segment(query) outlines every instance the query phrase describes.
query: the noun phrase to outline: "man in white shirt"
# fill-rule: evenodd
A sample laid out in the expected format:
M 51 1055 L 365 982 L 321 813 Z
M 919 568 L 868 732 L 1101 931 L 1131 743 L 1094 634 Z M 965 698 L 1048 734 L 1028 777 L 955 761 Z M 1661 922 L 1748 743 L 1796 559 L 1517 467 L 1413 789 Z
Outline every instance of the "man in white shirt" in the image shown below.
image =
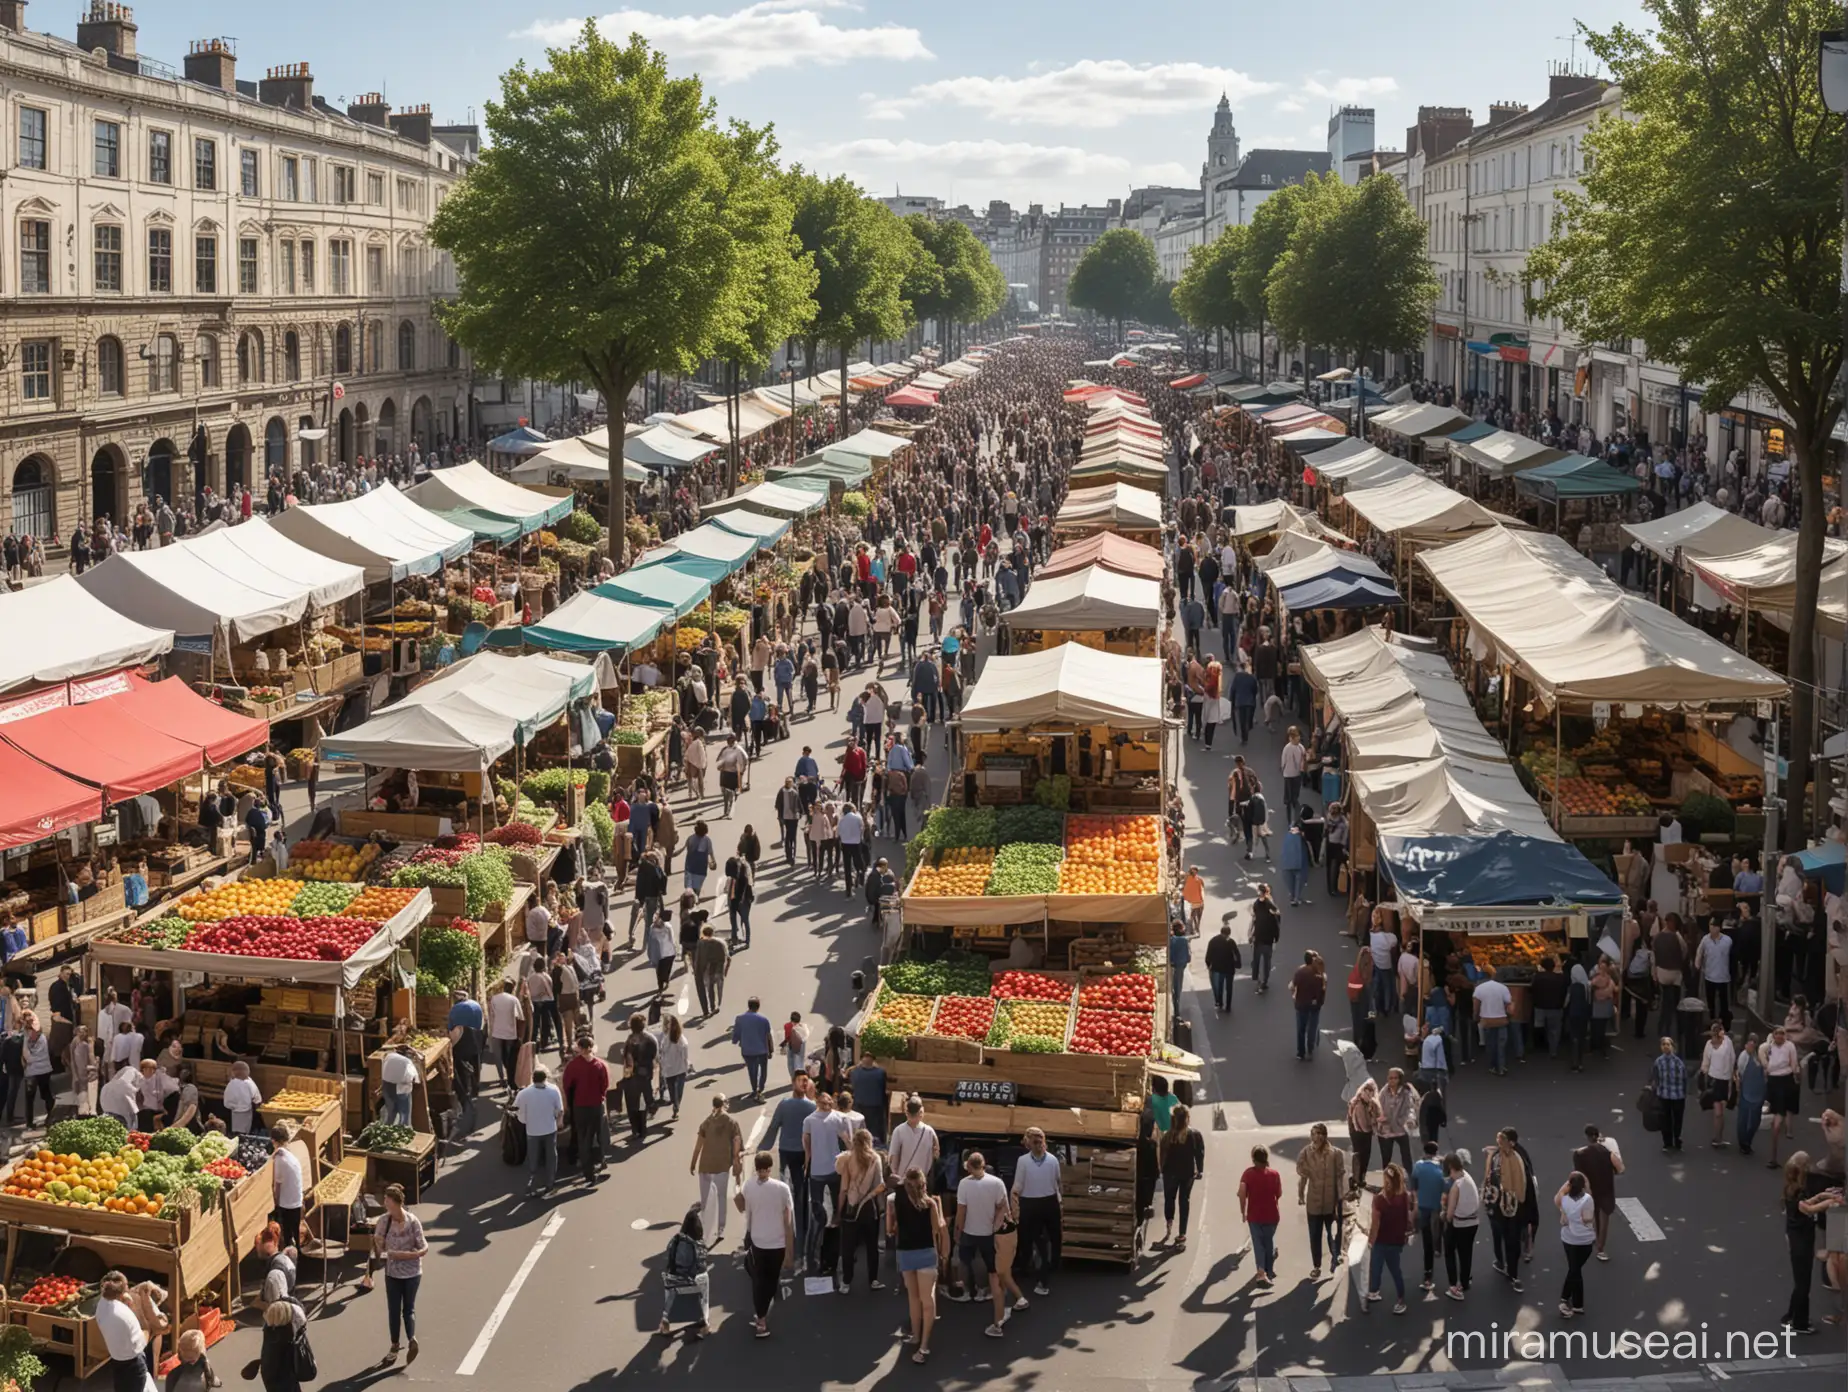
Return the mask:
M 1369 948 L 1373 963 L 1372 986 L 1372 1002 L 1375 1014 L 1382 1018 L 1390 1017 L 1396 1009 L 1396 978 L 1394 957 L 1399 945 L 1398 935 L 1376 919 L 1369 937 Z
M 515 1096 L 515 1109 L 526 1130 L 528 1145 L 528 1173 L 527 1196 L 548 1191 L 556 1181 L 557 1160 L 556 1142 L 558 1126 L 563 1114 L 563 1099 L 557 1088 L 549 1083 L 545 1069 L 534 1069 L 532 1083 Z M 543 1186 L 536 1183 L 541 1164 L 545 1174 Z
M 147 1343 L 147 1335 L 128 1300 L 129 1284 L 125 1274 L 111 1270 L 102 1278 L 100 1298 L 95 1309 L 95 1320 L 110 1358 L 113 1387 L 117 1389 L 146 1389 L 151 1392 L 154 1385 L 145 1363 L 143 1353 Z
M 384 1121 L 408 1127 L 412 1124 L 412 1101 L 414 1088 L 419 1076 L 415 1053 L 408 1045 L 402 1045 L 386 1055 L 381 1064 L 381 1078 Z
M 168 1111 L 167 1101 L 170 1096 L 177 1094 L 178 1082 L 160 1069 L 154 1059 L 143 1060 L 137 1072 L 137 1091 L 138 1130 L 150 1133 L 165 1124 Z
M 126 1064 L 139 1068 L 146 1039 L 129 1021 L 118 1025 L 116 1036 L 110 1041 L 109 1060 L 110 1064 Z
M 542 952 L 546 952 L 552 927 L 552 914 L 536 897 L 524 915 L 524 931 L 527 944 Z
M 1044 1256 L 1034 1288 L 1036 1295 L 1050 1295 L 1049 1280 L 1059 1264 L 1062 1237 L 1061 1170 L 1059 1158 L 1048 1150 L 1044 1132 L 1036 1126 L 1025 1131 L 1026 1153 L 1017 1161 L 1011 1193 L 1013 1218 L 1020 1224 L 1014 1275 L 1023 1281 L 1031 1273 L 1044 1241 Z
M 1799 1052 L 1795 1044 L 1789 1040 L 1785 1028 L 1781 1024 L 1773 1029 L 1770 1039 L 1760 1049 L 1761 1059 L 1766 1075 L 1766 1106 L 1772 1117 L 1771 1154 L 1766 1167 L 1775 1168 L 1780 1165 L 1778 1153 L 1780 1139 L 1785 1135 L 1793 1137 L 1801 1101 L 1800 1080 L 1798 1073 Z
M 741 1186 L 733 1201 L 746 1218 L 750 1246 L 748 1254 L 753 1298 L 754 1327 L 759 1336 L 767 1332 L 767 1313 L 779 1290 L 781 1271 L 794 1263 L 796 1247 L 793 1196 L 787 1184 L 773 1176 L 774 1158 L 768 1151 L 760 1151 L 755 1155 L 753 1179 Z
M 863 875 L 862 861 L 864 853 L 865 821 L 858 809 L 850 803 L 844 806 L 837 825 L 845 890 L 850 894 Z
M 888 1158 L 893 1176 L 901 1181 L 911 1169 L 917 1169 L 928 1179 L 934 1170 L 940 1156 L 940 1140 L 933 1127 L 923 1121 L 924 1108 L 921 1099 L 914 1095 L 906 1101 L 906 1120 L 894 1129 L 888 1149 Z
M 1506 1076 L 1506 1056 L 1510 1026 L 1509 1013 L 1512 997 L 1507 987 L 1495 979 L 1493 965 L 1484 967 L 1485 977 L 1472 992 L 1475 1019 L 1480 1026 L 1489 1056 L 1491 1074 Z
M 998 1177 L 986 1172 L 984 1156 L 978 1150 L 965 1157 L 966 1174 L 957 1188 L 955 1230 L 960 1256 L 972 1282 L 979 1262 L 986 1274 L 993 1307 L 993 1322 L 984 1332 L 992 1338 L 1001 1338 L 1007 1313 L 1001 1276 L 997 1268 L 994 1234 L 1009 1215 L 1010 1201 L 1007 1187 Z M 1024 1298 L 1016 1303 L 1016 1308 L 1024 1308 Z
M 300 1222 L 304 1205 L 303 1174 L 300 1159 L 288 1149 L 291 1133 L 285 1125 L 279 1123 L 272 1127 L 269 1134 L 273 1145 L 272 1168 L 272 1193 L 275 1218 L 282 1230 L 282 1244 L 285 1250 L 299 1248 Z
M 1710 1018 L 1729 1030 L 1731 1021 L 1730 999 L 1732 975 L 1731 960 L 1733 941 L 1724 935 L 1720 919 L 1715 918 L 1710 921 L 1708 935 L 1700 941 L 1696 950 L 1695 964 L 1701 976 Z
M 524 1010 L 510 980 L 503 980 L 486 1002 L 487 1031 L 500 1064 L 503 1084 L 511 1090 L 514 1081 Z
M 99 1090 L 98 1109 L 101 1114 L 118 1118 L 130 1131 L 138 1129 L 138 1115 L 141 1077 L 138 1070 L 124 1064 Z
M 875 688 L 869 687 L 865 693 L 862 708 L 862 742 L 870 755 L 877 755 L 880 750 L 882 730 L 886 715 L 885 703 Z
M 232 1065 L 232 1075 L 224 1085 L 223 1102 L 228 1115 L 230 1131 L 235 1135 L 245 1135 L 251 1132 L 255 1111 L 262 1101 L 260 1089 L 251 1078 L 248 1064 L 239 1062 Z

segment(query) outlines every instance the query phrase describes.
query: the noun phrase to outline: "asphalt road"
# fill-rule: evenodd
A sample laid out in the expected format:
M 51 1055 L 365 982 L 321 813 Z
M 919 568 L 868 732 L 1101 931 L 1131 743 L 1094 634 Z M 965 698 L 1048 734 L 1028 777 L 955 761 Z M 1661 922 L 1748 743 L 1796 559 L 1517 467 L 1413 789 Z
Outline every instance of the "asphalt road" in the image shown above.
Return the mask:
M 500 1090 L 487 1088 L 474 1136 L 452 1157 L 420 1210 L 432 1245 L 420 1300 L 420 1361 L 388 1368 L 383 1294 L 356 1295 L 357 1262 L 336 1268 L 334 1289 L 318 1291 L 319 1262 L 303 1264 L 323 1388 L 359 1389 L 385 1379 L 442 1386 L 842 1387 L 894 1383 L 1076 1388 L 1163 1387 L 1290 1373 L 1338 1377 L 1488 1369 L 1511 1360 L 1461 1357 L 1445 1344 L 1454 1331 L 1558 1330 L 1559 1241 L 1544 1227 L 1519 1296 L 1490 1273 L 1486 1236 L 1478 1244 L 1476 1288 L 1464 1306 L 1412 1292 L 1408 1315 L 1360 1311 L 1355 1262 L 1311 1285 L 1305 1223 L 1286 1202 L 1276 1287 L 1257 1287 L 1234 1188 L 1253 1142 L 1270 1144 L 1286 1172 L 1316 1119 L 1340 1136 L 1342 1068 L 1327 1046 L 1308 1064 L 1292 1061 L 1293 1013 L 1282 983 L 1261 997 L 1242 979 L 1231 1015 L 1215 1019 L 1202 969 L 1187 984 L 1197 1050 L 1212 1061 L 1199 1112 L 1209 1126 L 1207 1172 L 1186 1251 L 1153 1250 L 1136 1270 L 1074 1264 L 995 1341 L 981 1337 L 984 1314 L 946 1302 L 929 1370 L 899 1361 L 905 1302 L 897 1291 L 788 1299 L 773 1310 L 771 1340 L 751 1341 L 736 1217 L 713 1274 L 716 1332 L 700 1343 L 658 1340 L 660 1252 L 697 1190 L 688 1170 L 693 1129 L 714 1089 L 742 1098 L 743 1064 L 726 1037 L 731 1015 L 756 993 L 774 1022 L 796 1008 L 819 1030 L 852 1015 L 851 970 L 872 967 L 877 946 L 858 897 L 783 871 L 773 852 L 760 879 L 753 948 L 736 957 L 720 1019 L 698 1023 L 690 986 L 675 977 L 696 1067 L 680 1123 L 657 1125 L 594 1189 L 568 1179 L 541 1201 L 520 1198 L 524 1175 L 502 1164 L 496 1139 Z M 1612 1057 L 1572 1076 L 1562 1064 L 1536 1058 L 1499 1080 L 1467 1068 L 1452 1086 L 1450 1144 L 1480 1149 L 1500 1125 L 1518 1125 L 1549 1196 L 1587 1120 L 1617 1137 L 1630 1167 L 1619 1194 L 1640 1199 L 1662 1238 L 1646 1242 L 1620 1217 L 1609 1261 L 1588 1269 L 1588 1313 L 1573 1332 L 1710 1331 L 1703 1356 L 1632 1363 L 1564 1353 L 1533 1360 L 1576 1378 L 1661 1374 L 1724 1359 L 1723 1331 L 1773 1331 L 1789 1282 L 1773 1177 L 1758 1160 L 1707 1151 L 1694 1124 L 1686 1153 L 1665 1157 L 1631 1111 L 1646 1057 L 1624 1040 Z M 1225 844 L 1220 819 L 1232 751 L 1187 744 L 1183 769 L 1190 828 L 1186 857 L 1207 875 L 1209 930 L 1226 908 L 1244 909 L 1267 875 L 1282 899 L 1282 876 L 1260 860 L 1248 865 Z M 805 742 L 826 762 L 845 740 L 845 720 L 824 710 L 765 755 L 731 822 L 703 806 L 722 856 L 746 822 L 773 828 L 769 799 Z M 1285 910 L 1280 975 L 1313 945 L 1334 965 L 1337 1000 L 1322 1022 L 1329 1033 L 1345 1023 L 1337 985 L 1351 956 L 1317 874 L 1309 907 Z M 649 998 L 653 973 L 633 958 L 614 973 L 598 1027 L 601 1045 Z M 214 1361 L 231 1380 L 257 1349 L 257 1330 L 245 1327 L 214 1350 Z M 1246 756 L 1272 784 L 1281 734 L 1258 729 Z M 733 1101 L 733 1111 L 750 1138 L 763 1109 Z M 933 782 L 943 785 L 941 746 L 933 746 Z M 684 837 L 694 819 L 676 805 Z

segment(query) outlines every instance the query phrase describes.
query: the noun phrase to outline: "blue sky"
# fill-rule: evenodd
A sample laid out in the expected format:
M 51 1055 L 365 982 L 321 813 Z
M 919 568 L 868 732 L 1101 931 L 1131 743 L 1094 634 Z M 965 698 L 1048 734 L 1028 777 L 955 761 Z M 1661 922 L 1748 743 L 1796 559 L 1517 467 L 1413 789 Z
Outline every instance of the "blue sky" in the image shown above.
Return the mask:
M 1325 0 L 1315 5 L 1188 0 L 1159 4 L 978 0 L 786 0 L 651 2 L 620 10 L 571 0 L 524 0 L 514 7 L 471 0 L 323 0 L 299 6 L 228 0 L 143 0 L 137 8 L 141 51 L 177 65 L 189 39 L 226 35 L 238 39 L 241 77 L 256 78 L 269 64 L 309 61 L 319 93 L 331 99 L 379 89 L 400 106 L 428 101 L 440 121 L 461 121 L 497 94 L 500 72 L 522 57 L 539 61 L 549 43 L 567 42 L 587 13 L 611 31 L 641 31 L 665 50 L 677 71 L 702 75 L 723 114 L 776 125 L 787 156 L 826 172 L 851 174 L 872 192 L 932 194 L 962 203 L 1099 200 L 1144 183 L 1194 184 L 1220 90 L 1229 93 L 1242 146 L 1323 147 L 1330 106 L 1350 101 L 1377 108 L 1379 144 L 1398 148 L 1419 104 L 1468 105 L 1483 120 L 1491 101 L 1542 101 L 1549 63 L 1568 60 L 1573 21 L 1565 12 L 1495 0 Z M 1595 28 L 1641 21 L 1640 0 L 1573 0 L 1576 18 Z M 69 24 L 54 0 L 39 0 L 27 16 L 34 28 Z

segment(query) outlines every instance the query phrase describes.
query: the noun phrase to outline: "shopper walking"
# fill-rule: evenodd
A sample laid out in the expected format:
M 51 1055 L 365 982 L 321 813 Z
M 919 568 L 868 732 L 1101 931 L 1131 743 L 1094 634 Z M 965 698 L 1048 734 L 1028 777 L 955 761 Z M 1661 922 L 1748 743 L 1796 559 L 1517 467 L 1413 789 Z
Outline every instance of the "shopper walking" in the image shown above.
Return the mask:
M 1370 1078 L 1362 1083 L 1347 1106 L 1346 1118 L 1353 1162 L 1349 1172 L 1349 1192 L 1357 1195 L 1364 1185 L 1370 1165 L 1374 1138 L 1381 1114 L 1377 1084 Z
M 741 1187 L 734 1200 L 739 1211 L 745 1215 L 749 1243 L 747 1257 L 752 1289 L 754 1338 L 769 1338 L 768 1313 L 779 1292 L 782 1271 L 793 1263 L 796 1246 L 793 1199 L 788 1185 L 773 1176 L 774 1158 L 768 1151 L 759 1151 L 753 1160 L 753 1179 Z
M 739 1046 L 746 1071 L 750 1089 L 749 1100 L 755 1103 L 762 1100 L 772 1048 L 771 1022 L 761 1013 L 761 1000 L 754 995 L 747 999 L 747 1011 L 735 1017 L 730 1036 L 731 1042 Z
M 1811 1186 L 1811 1159 L 1807 1152 L 1799 1150 L 1785 1163 L 1781 1196 L 1793 1283 L 1793 1290 L 1781 1323 L 1783 1328 L 1795 1334 L 1813 1334 L 1809 1305 L 1816 1260 L 1817 1232 L 1821 1214 L 1844 1203 L 1842 1188 L 1838 1186 L 1806 1198 Z
M 388 1327 L 390 1342 L 385 1361 L 394 1363 L 399 1353 L 401 1329 L 405 1340 L 406 1366 L 416 1361 L 419 1351 L 416 1333 L 416 1301 L 421 1282 L 423 1260 L 429 1251 L 421 1220 L 406 1206 L 404 1186 L 393 1182 L 383 1189 L 385 1210 L 373 1232 L 373 1254 L 384 1261 Z
M 864 1250 L 870 1290 L 884 1290 L 885 1284 L 879 1277 L 878 1237 L 886 1190 L 882 1165 L 874 1147 L 874 1137 L 868 1129 L 861 1128 L 854 1130 L 848 1152 L 840 1158 L 838 1167 L 841 1180 L 841 1261 L 837 1288 L 842 1295 L 850 1293 L 859 1253 Z
M 562 1089 L 569 1112 L 581 1175 L 586 1183 L 592 1183 L 602 1175 L 605 1166 L 604 1141 L 609 1083 L 609 1068 L 596 1054 L 593 1035 L 585 1031 L 577 1036 L 575 1054 L 564 1067 L 561 1077 Z
M 672 1108 L 670 1120 L 677 1121 L 690 1068 L 690 1050 L 678 1015 L 668 1015 L 657 1038 L 656 1061 L 659 1078 L 656 1106 L 668 1104 Z
M 1208 941 L 1204 954 L 1213 996 L 1216 1014 L 1226 1014 L 1232 1009 L 1232 993 L 1233 983 L 1242 964 L 1242 955 L 1232 933 L 1232 915 L 1228 914 L 1223 921 L 1219 933 Z
M 528 1176 L 526 1196 L 549 1191 L 556 1181 L 557 1161 L 557 1131 L 564 1112 L 562 1096 L 550 1082 L 544 1068 L 536 1068 L 532 1075 L 532 1082 L 515 1097 L 514 1108 L 526 1131 L 528 1144 L 527 1163 Z
M 1237 1190 L 1242 1218 L 1249 1227 L 1254 1255 L 1256 1275 L 1266 1285 L 1274 1284 L 1276 1259 L 1275 1235 L 1280 1218 L 1281 1176 L 1270 1166 L 1268 1148 L 1260 1144 L 1251 1149 L 1251 1164 L 1243 1173 Z
M 1407 1188 L 1404 1172 L 1397 1163 L 1385 1165 L 1381 1191 L 1372 1205 L 1369 1234 L 1370 1251 L 1368 1288 L 1362 1303 L 1362 1313 L 1384 1297 L 1379 1283 L 1383 1272 L 1391 1275 L 1396 1293 L 1393 1314 L 1406 1313 L 1405 1285 L 1402 1267 L 1403 1251 L 1415 1217 L 1415 1203 Z
M 709 1210 L 716 1207 L 716 1230 L 712 1241 L 715 1246 L 723 1242 L 728 1206 L 728 1176 L 742 1183 L 744 1139 L 737 1122 L 729 1113 L 727 1099 L 723 1093 L 714 1093 L 709 1113 L 697 1129 L 688 1171 L 697 1176 L 699 1209 L 703 1220 Z
M 1781 1139 L 1787 1135 L 1793 1137 L 1800 1105 L 1800 1085 L 1797 1047 L 1788 1037 L 1784 1027 L 1780 1025 L 1772 1030 L 1770 1042 L 1761 1048 L 1760 1054 L 1766 1073 L 1766 1107 L 1771 1117 L 1771 1147 L 1767 1168 L 1779 1168 L 1778 1152 Z
M 1480 1192 L 1466 1162 L 1457 1153 L 1444 1157 L 1443 1166 L 1448 1186 L 1443 1199 L 1443 1239 L 1447 1284 L 1446 1295 L 1453 1300 L 1463 1301 L 1471 1283 L 1473 1252 L 1481 1215 Z
M 1556 1193 L 1555 1202 L 1567 1265 L 1558 1308 L 1563 1317 L 1573 1318 L 1584 1313 L 1584 1293 L 1583 1270 L 1597 1244 L 1594 1201 L 1585 1175 L 1575 1169 Z
M 1767 1077 L 1759 1055 L 1759 1042 L 1757 1034 L 1748 1034 L 1738 1052 L 1734 1084 L 1737 1104 L 1736 1138 L 1741 1155 L 1753 1154 L 1752 1144 L 1760 1127 L 1767 1098 Z
M 1434 1289 L 1435 1258 L 1441 1245 L 1441 1215 L 1446 1183 L 1446 1177 L 1439 1155 L 1439 1148 L 1435 1140 L 1428 1140 L 1423 1143 L 1421 1158 L 1414 1166 L 1408 1184 L 1416 1201 L 1416 1225 L 1419 1236 L 1423 1261 L 1422 1289 L 1428 1292 Z
M 1185 1250 L 1192 1189 L 1196 1181 L 1203 1178 L 1204 1144 L 1201 1134 L 1192 1128 L 1190 1108 L 1178 1103 L 1171 1112 L 1169 1128 L 1157 1144 L 1164 1199 L 1165 1230 L 1162 1244 L 1172 1242 L 1176 1250 Z M 1174 1236 L 1177 1207 L 1179 1216 L 1179 1236 Z
M 1660 1039 L 1658 1053 L 1651 1066 L 1651 1085 L 1662 1110 L 1661 1134 L 1664 1151 L 1679 1151 L 1682 1147 L 1682 1132 L 1687 1096 L 1687 1077 L 1685 1065 L 1672 1038 L 1664 1036 Z M 1774 1117 L 1774 1155 L 1776 1133 Z
M 1520 1212 L 1528 1183 L 1526 1167 L 1508 1129 L 1497 1132 L 1496 1143 L 1485 1157 L 1482 1202 L 1490 1221 L 1495 1270 L 1506 1277 L 1515 1291 L 1523 1290 L 1520 1274 L 1522 1247 Z
M 1331 1275 L 1338 1268 L 1342 1253 L 1341 1240 L 1345 1199 L 1349 1189 L 1347 1172 L 1348 1156 L 1330 1143 L 1326 1125 L 1319 1122 L 1311 1126 L 1309 1145 L 1299 1152 L 1296 1163 L 1298 1202 L 1306 1211 L 1312 1260 L 1311 1281 L 1321 1278 L 1323 1246 L 1326 1240 Z
M 1049 1150 L 1043 1129 L 1031 1127 L 1022 1135 L 1025 1152 L 1017 1161 L 1010 1193 L 1012 1216 L 1018 1227 L 1018 1258 L 1014 1265 L 1014 1274 L 1020 1281 L 1035 1276 L 1035 1295 L 1050 1296 L 1050 1280 L 1058 1268 L 1062 1247 L 1062 1167 L 1059 1158 Z
M 1606 1248 L 1611 1222 L 1616 1206 L 1615 1181 L 1624 1171 L 1623 1159 L 1614 1139 L 1603 1137 L 1596 1125 L 1585 1127 L 1586 1144 L 1572 1152 L 1573 1170 L 1584 1176 L 1593 1202 L 1592 1216 L 1595 1233 L 1595 1257 L 1601 1261 L 1609 1260 Z

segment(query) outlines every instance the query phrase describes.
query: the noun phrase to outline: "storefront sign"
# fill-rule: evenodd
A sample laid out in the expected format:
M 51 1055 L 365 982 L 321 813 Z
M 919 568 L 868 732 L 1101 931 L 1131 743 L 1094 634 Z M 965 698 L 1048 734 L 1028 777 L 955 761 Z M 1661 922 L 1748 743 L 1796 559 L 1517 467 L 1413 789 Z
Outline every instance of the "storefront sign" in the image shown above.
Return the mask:
M 176 635 L 173 646 L 178 651 L 209 655 L 213 650 L 213 635 L 207 634 L 195 636 Z
M 955 1083 L 953 1097 L 956 1102 L 987 1103 L 1006 1106 L 1014 1105 L 1017 1099 L 1017 1084 L 1010 1080 L 960 1080 Z
M 1472 935 L 1506 936 L 1527 933 L 1543 933 L 1555 929 L 1559 920 L 1536 917 L 1522 918 L 1500 917 L 1474 917 L 1446 914 L 1437 918 L 1434 925 L 1450 932 Z
M 71 705 L 79 705 L 127 692 L 131 688 L 126 670 L 96 677 L 70 682 Z
M 9 723 L 66 707 L 70 704 L 68 685 L 60 685 L 0 704 L 0 725 Z

